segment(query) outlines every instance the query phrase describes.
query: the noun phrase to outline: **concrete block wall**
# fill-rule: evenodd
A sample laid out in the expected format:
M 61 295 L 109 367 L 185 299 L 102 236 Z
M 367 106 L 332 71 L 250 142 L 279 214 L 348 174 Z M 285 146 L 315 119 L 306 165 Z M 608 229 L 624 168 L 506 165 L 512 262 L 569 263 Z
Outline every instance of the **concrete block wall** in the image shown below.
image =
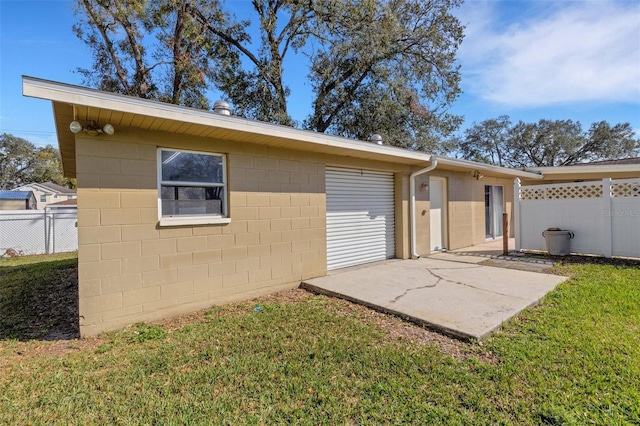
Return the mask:
M 469 173 L 461 172 L 452 172 L 447 174 L 447 179 L 449 186 L 449 245 L 448 249 L 452 250 L 473 245 L 484 241 L 484 194 L 479 192 L 481 190 Z M 479 223 L 478 213 L 482 213 L 480 217 L 482 227 L 478 227 Z
M 416 176 L 415 209 L 416 231 L 416 251 L 421 256 L 426 256 L 431 253 L 430 240 L 430 209 L 429 174 L 425 174 Z
M 78 183 L 79 291 L 81 335 L 87 336 L 141 321 L 150 321 L 297 286 L 304 279 L 326 275 L 326 216 L 325 169 L 327 165 L 395 172 L 396 234 L 396 258 L 409 258 L 409 167 L 354 158 L 330 156 L 257 145 L 119 127 L 117 135 L 96 137 L 80 134 L 76 138 L 76 167 Z M 157 190 L 157 147 L 227 154 L 228 207 L 231 223 L 223 225 L 159 226 Z M 509 179 L 472 179 L 469 173 L 437 169 L 429 174 L 447 178 L 448 216 L 448 249 L 454 249 L 484 242 L 484 184 L 504 184 L 508 212 L 512 209 L 513 189 Z M 421 188 L 422 183 L 428 183 L 429 175 L 421 175 L 416 182 L 416 217 L 419 255 L 429 255 L 429 191 Z
M 76 149 L 78 189 L 79 275 L 79 293 L 81 334 L 87 336 L 137 322 L 154 320 L 202 308 L 297 286 L 305 278 L 326 275 L 326 239 L 324 177 L 324 164 L 308 154 L 258 146 L 251 147 L 222 141 L 183 138 L 177 145 L 174 135 L 120 129 L 115 137 L 77 137 Z M 157 190 L 157 146 L 227 154 L 230 223 L 226 225 L 160 227 L 158 223 Z
M 417 176 L 416 181 L 416 218 L 417 250 L 420 255 L 430 255 L 430 227 L 429 212 L 430 206 L 428 185 L 430 176 L 445 177 L 447 182 L 447 220 L 447 248 L 451 250 L 481 244 L 486 241 L 485 228 L 484 185 L 502 185 L 504 189 L 505 205 L 505 212 L 509 213 L 510 223 L 513 209 L 513 185 L 510 179 L 486 177 L 480 180 L 473 179 L 468 172 L 459 172 L 437 169 L 429 174 Z M 510 224 L 510 233 L 512 236 L 513 228 Z M 427 186 L 421 190 L 423 184 Z

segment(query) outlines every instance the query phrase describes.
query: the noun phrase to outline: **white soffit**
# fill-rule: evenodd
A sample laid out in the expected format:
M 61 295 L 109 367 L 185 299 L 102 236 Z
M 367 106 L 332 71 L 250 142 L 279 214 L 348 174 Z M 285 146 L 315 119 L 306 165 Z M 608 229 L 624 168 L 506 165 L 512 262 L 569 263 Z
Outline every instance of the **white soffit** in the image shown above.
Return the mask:
M 321 151 L 359 152 L 368 158 L 375 156 L 395 162 L 420 165 L 430 162 L 431 154 L 407 150 L 390 146 L 383 146 L 361 141 L 257 121 L 239 117 L 218 115 L 210 111 L 191 108 L 91 89 L 24 76 L 23 77 L 23 95 L 63 103 L 132 114 L 164 120 L 208 126 L 226 130 L 294 141 L 302 149 L 318 146 L 325 147 Z
M 264 139 L 288 141 L 287 146 L 294 146 L 298 149 L 342 155 L 347 155 L 381 161 L 386 161 L 423 167 L 432 160 L 432 154 L 390 146 L 381 145 L 284 126 L 233 116 L 227 116 L 216 114 L 211 111 L 191 108 L 71 85 L 27 76 L 23 76 L 23 95 L 52 101 L 54 105 L 58 103 L 95 109 L 146 117 L 153 123 L 159 123 L 165 120 L 180 123 L 204 126 L 230 132 L 234 132 L 259 136 Z M 488 165 L 466 160 L 438 157 L 439 166 L 451 169 L 484 171 L 495 176 L 521 177 L 528 179 L 542 179 L 541 175 L 533 172 Z M 63 126 L 58 126 L 58 138 L 71 137 Z M 181 129 L 187 126 L 179 125 L 176 129 Z

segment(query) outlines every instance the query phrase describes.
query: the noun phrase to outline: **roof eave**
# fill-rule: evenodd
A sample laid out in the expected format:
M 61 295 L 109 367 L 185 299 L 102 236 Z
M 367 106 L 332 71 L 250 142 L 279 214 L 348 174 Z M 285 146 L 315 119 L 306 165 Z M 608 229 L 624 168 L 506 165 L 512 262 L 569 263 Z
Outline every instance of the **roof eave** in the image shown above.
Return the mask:
M 297 148 L 342 155 L 365 156 L 370 159 L 419 166 L 432 162 L 432 155 L 428 153 L 381 145 L 284 126 L 233 116 L 224 116 L 207 111 L 117 94 L 25 76 L 23 76 L 23 95 L 53 101 L 59 143 L 74 147 L 74 136 L 66 127 L 72 105 L 88 106 L 94 108 L 121 112 L 210 127 L 256 135 L 268 135 L 273 138 L 295 141 Z M 438 157 L 438 165 L 465 170 L 477 170 L 492 176 L 531 179 L 542 179 L 541 174 L 524 170 L 511 169 L 447 157 Z M 65 169 L 71 176 L 75 176 L 75 158 L 70 158 Z
M 438 157 L 438 163 L 442 165 L 456 166 L 471 170 L 476 170 L 479 172 L 484 172 L 488 175 L 513 178 L 533 179 L 538 180 L 544 177 L 539 173 L 520 170 L 496 166 L 488 164 L 479 163 L 468 160 L 450 158 L 446 157 Z
M 55 104 L 80 105 L 182 122 L 215 127 L 227 130 L 262 135 L 267 134 L 273 137 L 295 140 L 302 148 L 312 146 L 321 147 L 328 152 L 334 151 L 349 152 L 353 154 L 366 153 L 370 156 L 377 156 L 381 159 L 392 159 L 397 162 L 409 164 L 423 164 L 431 162 L 431 153 L 412 151 L 391 146 L 380 145 L 284 126 L 233 116 L 225 116 L 202 110 L 95 90 L 31 77 L 23 76 L 23 95 L 51 101 Z M 57 126 L 58 139 L 73 137 L 68 131 Z
M 524 170 L 534 172 L 532 173 L 538 172 L 548 176 L 555 175 L 577 174 L 594 173 L 594 174 L 601 173 L 615 173 L 636 172 L 640 173 L 640 164 L 620 164 L 618 165 L 584 165 L 566 166 L 544 167 L 527 168 Z

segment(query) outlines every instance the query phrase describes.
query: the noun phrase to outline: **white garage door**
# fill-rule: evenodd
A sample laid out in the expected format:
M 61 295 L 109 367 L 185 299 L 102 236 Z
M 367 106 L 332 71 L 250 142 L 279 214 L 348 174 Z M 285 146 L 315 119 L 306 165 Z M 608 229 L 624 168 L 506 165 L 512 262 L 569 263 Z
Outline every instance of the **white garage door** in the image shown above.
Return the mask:
M 327 266 L 329 270 L 392 258 L 395 254 L 394 209 L 394 178 L 392 173 L 386 173 L 362 170 L 326 167 L 327 239 Z

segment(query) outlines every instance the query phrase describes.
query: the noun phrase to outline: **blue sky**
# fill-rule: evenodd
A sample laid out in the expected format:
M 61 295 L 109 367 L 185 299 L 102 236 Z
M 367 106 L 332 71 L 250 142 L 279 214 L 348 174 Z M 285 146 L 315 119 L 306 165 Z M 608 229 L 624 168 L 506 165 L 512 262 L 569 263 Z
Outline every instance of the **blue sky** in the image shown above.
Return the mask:
M 606 120 L 611 123 L 628 122 L 640 137 L 640 1 L 592 0 L 527 0 L 468 0 L 456 14 L 466 27 L 466 37 L 458 53 L 462 71 L 462 88 L 464 92 L 454 105 L 452 112 L 465 116 L 464 128 L 476 122 L 506 114 L 516 121 L 536 122 L 540 119 L 570 119 L 581 122 L 586 129 L 593 122 Z M 87 47 L 75 37 L 70 27 L 77 21 L 72 12 L 72 2 L 61 1 L 0 0 L 0 133 L 9 133 L 29 140 L 37 145 L 57 144 L 50 102 L 22 97 L 21 76 L 25 75 L 79 85 L 83 82 L 75 68 L 91 66 L 91 54 Z M 294 65 L 300 58 L 293 59 L 286 66 L 285 77 L 291 88 L 290 110 L 295 119 L 303 120 L 308 111 L 310 88 L 303 75 Z M 227 0 L 227 4 L 239 11 L 250 6 L 249 0 Z

